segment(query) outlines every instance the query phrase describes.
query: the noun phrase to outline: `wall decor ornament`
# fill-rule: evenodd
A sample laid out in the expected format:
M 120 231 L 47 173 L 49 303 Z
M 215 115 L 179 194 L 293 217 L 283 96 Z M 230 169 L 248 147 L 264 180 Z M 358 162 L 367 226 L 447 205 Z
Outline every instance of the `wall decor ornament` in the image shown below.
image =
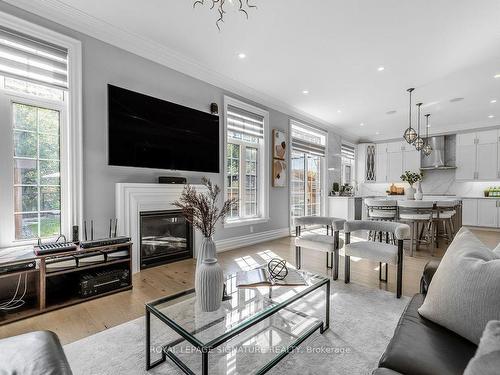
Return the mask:
M 287 163 L 285 160 L 273 159 L 273 181 L 272 186 L 275 187 L 286 187 L 287 185 Z
M 287 139 L 286 134 L 284 131 L 277 129 L 273 129 L 273 159 L 287 160 Z
M 210 5 L 210 9 L 216 8 L 219 15 L 219 17 L 216 22 L 216 25 L 219 31 L 221 30 L 219 23 L 224 21 L 224 15 L 227 13 L 225 9 L 226 3 L 230 5 L 236 4 L 238 7 L 238 11 L 244 14 L 248 20 L 249 16 L 248 11 L 253 8 L 257 9 L 257 6 L 250 4 L 250 0 L 198 0 L 193 2 L 193 9 L 198 5 L 202 6 L 206 3 Z

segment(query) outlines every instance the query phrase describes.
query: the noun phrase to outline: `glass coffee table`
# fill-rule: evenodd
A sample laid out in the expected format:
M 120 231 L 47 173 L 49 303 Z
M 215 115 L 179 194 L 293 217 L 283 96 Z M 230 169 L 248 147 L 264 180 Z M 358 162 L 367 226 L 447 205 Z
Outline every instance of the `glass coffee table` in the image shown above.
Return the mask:
M 197 305 L 194 288 L 146 304 L 146 369 L 148 370 L 166 361 L 167 357 L 185 374 L 200 373 L 204 375 L 228 372 L 233 373 L 264 374 L 295 349 L 306 339 L 318 330 L 321 334 L 329 328 L 330 298 L 330 277 L 299 270 L 308 285 L 296 286 L 281 286 L 250 288 L 236 288 L 236 274 L 228 275 L 226 279 L 227 292 L 233 298 L 222 302 L 221 308 L 214 312 L 202 312 Z M 273 341 L 280 341 L 280 350 L 269 350 L 265 355 L 257 357 L 266 359 L 266 363 L 250 371 L 237 370 L 234 358 L 228 363 L 226 349 L 233 347 L 229 352 L 234 353 L 238 345 L 259 345 L 264 334 L 265 343 L 271 347 Z M 152 334 L 159 335 L 159 345 L 152 345 Z M 320 306 L 319 313 L 326 312 L 323 320 L 314 316 Z M 164 328 L 173 334 L 162 335 L 158 333 Z M 231 367 L 231 371 L 224 371 L 216 366 L 227 368 Z M 238 362 L 249 362 L 248 357 Z M 252 362 L 252 367 L 257 366 Z

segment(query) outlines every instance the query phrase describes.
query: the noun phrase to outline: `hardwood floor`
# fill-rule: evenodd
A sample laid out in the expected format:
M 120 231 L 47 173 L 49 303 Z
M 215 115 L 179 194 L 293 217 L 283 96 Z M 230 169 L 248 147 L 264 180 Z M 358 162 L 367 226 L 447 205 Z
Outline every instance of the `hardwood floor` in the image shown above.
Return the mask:
M 63 344 L 69 343 L 142 316 L 144 312 L 144 304 L 148 301 L 193 287 L 194 277 L 195 261 L 191 259 L 145 270 L 133 276 L 133 290 L 116 294 L 23 320 L 0 327 L 0 338 L 37 330 L 51 330 L 58 334 Z M 293 238 L 283 238 L 225 252 L 219 254 L 219 261 L 227 274 L 238 270 L 251 268 L 256 265 L 261 264 L 274 257 L 281 257 L 293 264 L 295 263 L 295 249 L 293 245 Z M 351 262 L 351 282 L 394 292 L 396 268 L 390 265 L 389 272 L 389 281 L 385 283 L 378 280 L 378 263 L 362 260 Z M 414 257 L 405 256 L 404 264 L 403 295 L 410 296 L 418 292 L 421 273 L 426 262 L 432 258 L 424 246 Z M 308 270 L 327 273 L 325 253 L 303 250 L 303 268 Z M 474 230 L 474 233 L 491 249 L 500 242 L 500 232 Z M 339 279 L 337 283 L 343 282 L 343 258 L 341 255 Z M 436 251 L 436 258 L 444 254 L 446 245 Z M 331 288 L 336 288 L 334 282 Z

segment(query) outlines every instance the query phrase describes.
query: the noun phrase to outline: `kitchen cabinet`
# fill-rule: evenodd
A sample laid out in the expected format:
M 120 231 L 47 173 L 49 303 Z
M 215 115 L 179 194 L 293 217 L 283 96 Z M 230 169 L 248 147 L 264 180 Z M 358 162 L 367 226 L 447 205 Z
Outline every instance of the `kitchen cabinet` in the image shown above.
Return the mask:
M 418 172 L 420 169 L 420 162 L 421 158 L 420 156 L 420 152 L 415 149 L 412 149 L 408 150 L 409 148 L 413 148 L 413 146 L 407 145 L 409 146 L 405 146 L 405 150 L 403 152 L 403 174 L 405 171 Z
M 401 181 L 402 170 L 403 166 L 403 154 L 401 150 L 397 152 L 387 152 L 388 166 L 387 165 L 388 173 L 387 171 L 388 178 L 388 182 L 397 182 Z
M 386 182 L 401 182 L 400 176 L 406 171 L 418 172 L 420 168 L 420 152 L 415 150 L 414 147 L 404 142 L 391 142 L 386 144 L 387 158 L 387 162 L 386 166 L 387 170 L 387 178 Z
M 387 143 L 377 144 L 376 147 L 376 182 L 388 182 L 388 164 L 387 147 Z
M 457 135 L 456 158 L 457 166 L 456 175 L 456 179 L 464 181 L 471 180 L 481 180 L 485 181 L 498 179 L 500 177 L 499 150 L 499 144 L 498 129 L 477 132 L 460 134 Z
M 376 182 L 376 144 L 362 143 L 357 146 L 357 166 L 356 170 L 357 180 L 359 183 Z
M 462 199 L 462 224 L 469 226 L 478 226 L 478 199 Z
M 498 227 L 499 206 L 498 204 L 499 200 L 495 199 L 479 199 L 477 202 L 478 210 L 477 221 L 477 225 L 483 227 L 494 227 L 492 228 Z

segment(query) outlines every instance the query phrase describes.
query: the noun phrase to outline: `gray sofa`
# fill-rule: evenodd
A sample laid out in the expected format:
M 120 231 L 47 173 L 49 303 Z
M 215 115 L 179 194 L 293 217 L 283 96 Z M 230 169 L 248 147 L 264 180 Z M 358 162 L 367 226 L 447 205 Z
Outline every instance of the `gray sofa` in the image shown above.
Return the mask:
M 394 334 L 388 346 L 379 363 L 379 368 L 374 371 L 374 375 L 392 375 L 396 374 L 419 375 L 453 375 L 462 374 L 477 350 L 477 346 L 466 339 L 447 329 L 420 316 L 417 310 L 423 304 L 428 287 L 439 264 L 437 261 L 431 261 L 426 266 L 421 281 L 421 293 L 415 295 L 409 303 L 401 317 Z
M 71 375 L 72 372 L 56 333 L 48 331 L 37 331 L 2 339 L 0 341 L 0 374 L 9 374 L 16 375 L 21 374 L 25 375 L 30 374 L 37 375 L 41 374 L 48 375 Z

